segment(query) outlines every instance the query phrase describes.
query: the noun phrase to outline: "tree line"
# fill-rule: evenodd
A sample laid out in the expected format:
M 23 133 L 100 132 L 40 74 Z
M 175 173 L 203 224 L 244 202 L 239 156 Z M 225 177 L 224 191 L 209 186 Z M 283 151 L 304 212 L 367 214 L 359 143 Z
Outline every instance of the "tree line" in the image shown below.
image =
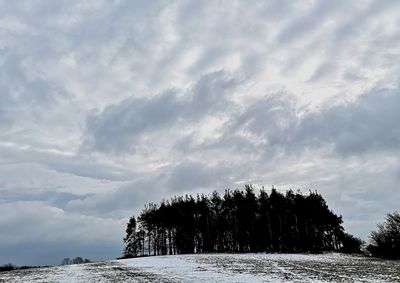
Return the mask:
M 11 271 L 15 270 L 32 269 L 37 268 L 50 267 L 48 266 L 30 266 L 26 265 L 22 266 L 17 266 L 11 263 L 8 263 L 1 266 L 0 267 L 0 272 Z M 82 259 L 84 258 L 78 256 L 72 259 L 68 258 L 64 258 L 61 263 L 61 265 L 81 264 L 87 263 L 91 263 L 92 262 L 88 259 Z
M 342 217 L 335 214 L 331 211 L 323 198 L 319 193 L 311 191 L 306 194 L 289 190 L 284 194 L 279 192 L 273 187 L 268 194 L 263 188 L 257 195 L 251 185 L 246 185 L 244 190 L 226 190 L 222 196 L 217 192 L 207 195 L 176 197 L 158 204 L 151 203 L 146 206 L 137 218 L 132 216 L 127 225 L 125 241 L 124 257 L 194 253 L 208 253 L 229 252 L 233 253 L 256 252 L 304 252 L 343 251 L 352 252 L 359 251 L 362 243 L 359 239 L 347 234 L 342 226 Z

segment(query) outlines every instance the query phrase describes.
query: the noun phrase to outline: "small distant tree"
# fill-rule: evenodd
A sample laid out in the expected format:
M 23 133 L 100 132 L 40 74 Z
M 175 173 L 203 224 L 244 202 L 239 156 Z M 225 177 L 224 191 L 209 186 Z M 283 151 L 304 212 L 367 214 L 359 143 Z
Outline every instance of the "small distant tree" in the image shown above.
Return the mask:
M 400 258 L 400 212 L 388 213 L 385 218 L 385 222 L 377 225 L 377 230 L 372 232 L 370 236 L 371 244 L 366 249 L 374 256 L 385 258 L 398 259 Z
M 69 265 L 73 263 L 71 261 L 70 258 L 64 258 L 61 263 L 61 265 Z
M 84 263 L 84 260 L 80 257 L 75 257 L 72 261 L 73 264 L 80 264 Z
M 13 264 L 9 263 L 7 264 L 3 264 L 5 265 L 0 266 L 0 272 L 9 271 L 15 270 L 16 268 Z

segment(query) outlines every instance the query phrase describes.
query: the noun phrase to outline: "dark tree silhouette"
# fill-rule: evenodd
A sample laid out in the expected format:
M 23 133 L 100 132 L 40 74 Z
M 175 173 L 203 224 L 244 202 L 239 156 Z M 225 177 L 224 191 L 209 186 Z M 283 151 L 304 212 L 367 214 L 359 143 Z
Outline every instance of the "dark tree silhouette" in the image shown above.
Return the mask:
M 320 194 L 311 191 L 306 195 L 288 190 L 285 195 L 272 188 L 269 195 L 263 188 L 257 196 L 251 185 L 246 185 L 244 190 L 226 190 L 222 197 L 217 191 L 210 196 L 204 195 L 175 197 L 168 201 L 164 201 L 159 205 L 152 203 L 146 205 L 136 221 L 135 217 L 131 217 L 128 223 L 124 240 L 125 244 L 124 257 L 130 257 L 148 255 L 156 255 L 194 253 L 227 252 L 316 252 L 329 251 L 358 252 L 361 244 L 358 239 L 344 232 L 342 225 L 342 218 L 331 211 Z
M 84 259 L 80 257 L 76 257 L 72 260 L 72 264 L 80 264 L 84 263 Z
M 88 259 L 83 259 L 83 258 L 78 256 L 71 260 L 70 258 L 64 258 L 61 263 L 61 265 L 80 264 L 84 263 L 88 263 L 92 262 Z
M 72 264 L 72 260 L 71 262 L 70 258 L 64 258 L 61 263 L 61 265 L 68 265 Z
M 396 259 L 400 258 L 400 212 L 394 212 L 386 215 L 385 222 L 377 225 L 377 230 L 372 232 L 370 236 L 371 243 L 368 245 L 367 250 L 374 256 L 386 258 Z
M 362 252 L 362 248 L 364 244 L 364 243 L 361 239 L 347 233 L 343 233 L 340 237 L 340 241 L 343 243 L 343 247 L 341 249 L 340 247 L 340 252 L 346 253 L 361 254 Z
M 125 246 L 124 253 L 124 257 L 133 257 L 137 255 L 138 253 L 138 249 L 140 248 L 140 244 L 136 241 L 138 241 L 138 236 L 136 230 L 136 220 L 134 216 L 132 216 L 129 221 L 127 225 L 126 233 L 126 237 L 124 238 Z
M 0 267 L 0 272 L 11 271 L 15 270 L 16 268 L 16 266 L 10 263 L 6 264 L 5 264 L 1 266 Z

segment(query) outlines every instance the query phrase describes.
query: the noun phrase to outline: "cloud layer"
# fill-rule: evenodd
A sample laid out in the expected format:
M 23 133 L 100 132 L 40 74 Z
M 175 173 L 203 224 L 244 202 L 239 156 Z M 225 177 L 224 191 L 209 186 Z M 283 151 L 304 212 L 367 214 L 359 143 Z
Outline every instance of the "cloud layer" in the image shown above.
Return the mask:
M 45 1 L 0 1 L 0 194 L 1 230 L 0 264 L 11 261 L 17 264 L 57 264 L 65 257 L 113 258 L 121 254 L 123 234 L 128 217 L 139 212 L 145 203 L 179 194 L 205 192 L 240 187 L 245 183 L 305 190 L 318 188 L 336 213 L 343 215 L 346 229 L 364 239 L 387 212 L 398 209 L 400 172 L 400 111 L 400 66 L 397 59 L 400 52 L 400 4 L 396 1 L 267 1 L 221 1 L 204 3 L 197 1 L 70 1 L 64 4 Z

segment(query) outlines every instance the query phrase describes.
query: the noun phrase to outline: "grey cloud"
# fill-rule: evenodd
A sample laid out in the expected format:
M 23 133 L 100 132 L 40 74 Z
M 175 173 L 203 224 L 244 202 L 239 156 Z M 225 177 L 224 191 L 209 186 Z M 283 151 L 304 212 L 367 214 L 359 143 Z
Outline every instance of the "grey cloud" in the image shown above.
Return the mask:
M 118 166 L 114 166 L 103 164 L 95 163 L 90 160 L 80 160 L 75 157 L 71 157 L 64 160 L 60 159 L 58 162 L 52 161 L 47 162 L 49 168 L 57 171 L 63 173 L 68 173 L 77 176 L 86 177 L 100 180 L 117 181 L 128 181 L 134 179 L 136 176 L 136 174 L 129 170 L 125 168 Z
M 8 147 L 0 146 L 0 154 L 2 161 L 0 164 L 20 163 L 22 168 L 24 164 L 42 164 L 51 170 L 76 176 L 85 177 L 101 180 L 118 181 L 128 181 L 134 179 L 136 175 L 130 170 L 117 165 L 111 165 L 97 161 L 89 155 L 66 155 L 43 150 Z
M 190 97 L 188 102 L 185 106 L 185 118 L 196 119 L 206 116 L 211 113 L 218 113 L 218 111 L 227 112 L 231 103 L 230 102 L 230 96 L 232 96 L 235 89 L 239 84 L 244 82 L 244 79 L 235 77 L 231 74 L 221 71 L 215 71 L 202 76 L 196 83 L 189 93 Z
M 181 103 L 177 100 L 176 95 L 172 92 L 168 92 L 154 98 L 146 99 L 128 99 L 117 105 L 108 107 L 98 115 L 91 116 L 88 120 L 87 125 L 91 146 L 100 151 L 110 151 L 129 150 L 134 148 L 137 136 L 147 131 L 155 130 L 167 126 L 171 123 L 175 122 L 176 118 L 180 115 L 179 111 L 182 111 Z
M 389 34 L 385 27 L 386 23 L 384 15 L 390 13 L 398 8 L 398 1 L 380 1 L 358 2 L 338 1 L 332 2 L 316 1 L 307 7 L 303 6 L 294 19 L 290 21 L 282 28 L 277 36 L 273 52 L 293 50 L 286 53 L 285 60 L 281 71 L 283 75 L 291 75 L 305 67 L 304 63 L 310 59 L 318 57 L 319 65 L 310 77 L 310 82 L 314 83 L 324 75 L 324 81 L 332 82 L 342 73 L 347 73 L 349 66 L 347 62 L 351 61 L 353 65 L 357 64 L 357 69 L 362 70 L 367 67 L 371 69 L 381 68 L 383 61 L 388 66 L 393 65 L 391 60 L 385 57 L 391 52 L 399 38 L 398 31 L 392 30 Z M 379 33 L 384 29 L 386 33 Z
M 1 164 L 0 169 L 0 174 L 2 177 L 0 183 L 0 192 L 2 196 L 0 203 L 5 205 L 14 203 L 21 201 L 40 203 L 44 205 L 48 204 L 53 207 L 64 209 L 71 201 L 86 198 L 93 194 L 99 194 L 110 191 L 115 187 L 122 184 L 121 182 L 108 182 L 66 174 L 56 172 L 34 163 L 16 163 L 14 164 Z M 72 210 L 77 214 L 82 214 L 84 211 Z
M 87 216 L 76 214 L 67 214 L 63 210 L 50 206 L 44 202 L 26 201 L 19 201 L 11 203 L 0 204 L 0 213 L 8 217 L 0 219 L 0 226 L 2 233 L 0 236 L 1 247 L 8 246 L 16 249 L 18 245 L 23 245 L 47 247 L 62 243 L 72 248 L 74 252 L 78 252 L 77 247 L 81 246 L 85 244 L 89 246 L 81 251 L 83 253 L 93 249 L 93 243 L 98 243 L 102 242 L 107 246 L 120 247 L 120 242 L 124 232 L 125 220 L 117 220 Z M 63 255 L 58 254 L 41 260 L 42 262 L 51 263 L 55 263 L 61 259 L 54 257 L 57 256 L 63 258 Z M 34 262 L 25 260 L 22 264 L 34 264 Z M 20 257 L 17 262 L 23 261 Z M 47 252 L 51 254 L 51 250 Z
M 390 0 L 381 1 L 375 0 L 366 5 L 362 4 L 358 4 L 359 7 L 355 10 L 358 12 L 350 16 L 346 17 L 344 21 L 340 24 L 339 24 L 335 30 L 335 39 L 339 41 L 343 41 L 348 40 L 350 37 L 359 36 L 366 31 L 361 28 L 383 13 L 391 10 L 396 8 L 400 4 L 396 1 Z
M 58 100 L 57 98 L 61 93 L 54 84 L 48 82 L 41 78 L 31 77 L 28 70 L 24 69 L 24 59 L 19 56 L 10 54 L 6 54 L 0 64 L 0 90 L 2 94 L 0 100 L 0 115 L 1 119 L 0 123 L 7 127 L 7 129 L 11 129 L 16 123 L 31 119 L 39 120 L 38 117 L 40 117 L 44 109 L 54 106 Z
M 78 211 L 85 214 L 103 217 L 123 217 L 127 212 L 134 213 L 140 212 L 145 203 L 156 202 L 166 199 L 183 192 L 190 192 L 202 190 L 203 192 L 220 188 L 225 188 L 232 184 L 232 168 L 227 164 L 223 163 L 215 165 L 209 165 L 188 160 L 180 163 L 167 166 L 158 172 L 143 174 L 142 178 L 121 186 L 110 192 L 94 194 L 80 197 L 79 199 L 73 199 L 65 205 L 67 211 Z
M 397 152 L 400 148 L 400 133 L 397 124 L 400 119 L 400 113 L 397 108 L 400 103 L 400 93 L 398 88 L 392 89 L 373 89 L 351 102 L 336 102 L 332 105 L 323 105 L 319 111 L 309 111 L 301 116 L 297 113 L 298 103 L 294 97 L 283 93 L 267 96 L 250 105 L 240 113 L 232 115 L 223 128 L 223 134 L 219 138 L 199 144 L 190 136 L 185 137 L 177 142 L 176 149 L 184 152 L 223 149 L 230 149 L 237 153 L 245 153 L 258 152 L 260 158 L 266 157 L 270 158 L 284 153 L 295 154 L 310 150 L 315 150 L 332 146 L 333 150 L 332 154 L 338 153 L 342 155 L 357 155 L 374 152 Z
M 343 1 L 328 2 L 324 1 L 316 1 L 310 5 L 306 8 L 306 12 L 299 17 L 299 18 L 292 21 L 282 30 L 278 36 L 279 43 L 284 44 L 290 43 L 295 40 L 303 37 L 310 33 L 314 30 L 320 28 L 323 24 L 323 23 L 330 14 L 334 14 L 343 4 Z
M 170 174 L 166 183 L 167 186 L 171 192 L 189 191 L 193 191 L 200 188 L 206 189 L 211 187 L 215 188 L 219 188 L 230 183 L 228 178 L 229 178 L 231 172 L 229 170 L 224 164 L 219 164 L 216 166 L 208 166 L 204 164 L 197 162 L 192 162 L 188 161 L 180 164 L 173 168 Z
M 7 187 L 5 190 L 0 184 L 0 190 L 2 197 L 0 203 L 11 203 L 20 201 L 33 202 L 37 202 L 35 201 L 46 203 L 52 206 L 63 209 L 68 202 L 79 199 L 83 196 L 70 193 L 62 192 L 57 192 L 57 188 L 47 188 L 48 191 L 44 192 L 40 192 L 40 189 L 33 187 L 29 189 L 25 188 L 26 191 L 22 194 L 19 191 L 20 188 L 16 187 Z
M 291 140 L 292 144 L 297 146 L 302 145 L 307 147 L 320 146 L 327 144 L 332 144 L 337 152 L 341 154 L 358 154 L 373 151 L 398 151 L 400 148 L 400 131 L 397 125 L 400 120 L 400 113 L 397 106 L 400 105 L 400 93 L 398 88 L 394 89 L 374 89 L 358 98 L 355 102 L 344 104 L 343 103 L 333 106 L 328 107 L 320 112 L 309 114 L 301 121 L 296 131 Z
M 367 236 L 377 223 L 380 222 L 386 213 L 398 209 L 398 203 L 400 199 L 398 191 L 397 181 L 395 177 L 396 171 L 392 157 L 384 157 L 380 156 L 368 161 L 362 158 L 353 160 L 350 163 L 347 159 L 328 170 L 335 172 L 335 178 L 326 180 L 322 178 L 312 183 L 327 199 L 332 209 L 344 217 L 344 225 L 347 230 L 366 240 Z M 327 161 L 324 165 L 327 166 Z
M 127 150 L 134 151 L 135 147 L 140 141 L 140 137 L 145 134 L 171 127 L 181 122 L 188 123 L 202 119 L 211 113 L 215 114 L 219 111 L 225 111 L 229 105 L 228 97 L 240 81 L 222 71 L 210 73 L 201 77 L 195 85 L 182 95 L 178 96 L 176 91 L 167 91 L 159 95 L 145 99 L 143 98 L 129 98 L 116 105 L 109 106 L 100 113 L 89 117 L 87 123 L 87 132 L 84 138 L 83 148 L 106 152 L 112 152 L 116 153 Z
M 361 72 L 354 70 L 347 70 L 349 71 L 345 71 L 342 76 L 343 76 L 343 79 L 348 80 L 346 81 L 353 82 L 360 81 L 366 79 L 365 76 L 363 76 Z
M 221 135 L 218 137 L 199 144 L 193 136 L 186 136 L 177 142 L 176 149 L 185 153 L 193 151 L 218 150 L 229 150 L 231 154 L 256 154 L 261 158 L 270 153 L 274 154 L 278 152 L 280 148 L 285 149 L 293 134 L 298 122 L 296 110 L 296 99 L 287 93 L 281 92 L 266 96 L 258 99 L 240 111 L 232 113 L 221 129 Z
M 291 128 L 296 125 L 296 119 L 297 119 L 295 107 L 295 100 L 284 93 L 276 93 L 278 94 L 271 95 L 258 100 L 247 108 L 235 121 L 231 130 L 235 132 L 239 130 L 245 130 L 250 132 L 255 135 L 260 135 L 264 138 L 266 143 L 271 145 L 284 143 L 284 140 L 290 133 Z
M 150 174 L 150 176 L 146 176 L 119 187 L 112 191 L 84 196 L 78 199 L 72 200 L 65 205 L 67 211 L 78 211 L 83 214 L 101 217 L 107 217 L 120 218 L 138 211 L 147 203 L 152 201 L 161 200 L 161 197 L 166 195 L 162 176 L 155 174 Z
M 328 63 L 322 63 L 314 72 L 312 76 L 310 77 L 309 81 L 312 82 L 313 82 L 326 78 L 326 77 L 331 75 L 337 68 L 335 65 L 336 64 Z M 350 79 L 356 79 L 354 76 L 348 75 L 347 78 Z

